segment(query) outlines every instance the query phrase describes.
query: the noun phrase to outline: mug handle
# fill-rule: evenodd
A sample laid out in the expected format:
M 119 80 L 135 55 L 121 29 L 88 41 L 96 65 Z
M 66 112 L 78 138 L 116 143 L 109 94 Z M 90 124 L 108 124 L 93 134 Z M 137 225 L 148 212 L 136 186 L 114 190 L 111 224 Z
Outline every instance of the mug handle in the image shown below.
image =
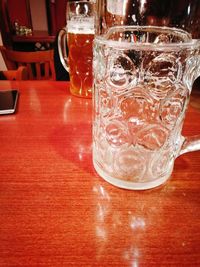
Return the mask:
M 65 70 L 69 73 L 69 67 L 67 51 L 67 44 L 66 46 L 67 40 L 67 33 L 65 29 L 66 28 L 64 28 L 60 30 L 58 34 L 58 52 L 60 60 Z
M 192 152 L 195 151 L 200 150 L 200 135 L 194 135 L 196 136 L 184 137 L 182 135 L 182 143 L 180 151 L 178 155 L 179 156 L 188 152 Z
M 178 154 L 178 156 L 179 156 L 188 152 L 192 152 L 195 151 L 200 150 L 200 135 L 197 135 L 193 136 L 185 136 L 187 137 L 182 136 L 182 140 L 180 150 Z M 188 73 L 186 70 L 186 75 L 192 76 L 191 77 L 191 88 L 194 83 L 195 80 L 199 77 L 200 69 L 200 55 L 196 56 L 196 55 L 188 59 Z M 197 66 L 195 67 L 195 69 L 193 65 Z M 190 71 L 193 70 L 192 72 Z

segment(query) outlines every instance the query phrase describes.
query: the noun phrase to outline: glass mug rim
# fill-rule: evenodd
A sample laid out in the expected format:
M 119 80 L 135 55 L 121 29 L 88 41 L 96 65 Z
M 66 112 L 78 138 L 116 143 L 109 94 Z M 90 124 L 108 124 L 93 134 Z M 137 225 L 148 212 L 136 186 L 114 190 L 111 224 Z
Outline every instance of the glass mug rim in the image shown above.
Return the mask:
M 70 4 L 76 4 L 85 3 L 89 4 L 93 4 L 96 3 L 92 1 L 82 0 L 78 1 L 76 0 L 74 1 L 68 1 L 67 3 L 68 7 Z
M 158 26 L 151 26 L 129 25 L 123 25 L 121 26 L 114 26 L 108 29 L 109 30 L 105 33 L 100 35 L 96 34 L 94 42 L 98 42 L 99 43 L 104 44 L 108 47 L 115 47 L 123 49 L 147 50 L 159 51 L 160 50 L 168 50 L 172 51 L 172 50 L 176 51 L 182 49 L 188 49 L 186 48 L 194 49 L 199 46 L 200 46 L 200 39 L 192 39 L 192 35 L 186 31 L 183 30 L 179 28 L 174 27 Z M 141 42 L 133 42 L 121 41 L 109 39 L 109 36 L 115 31 L 119 31 L 121 30 L 126 31 L 127 29 L 135 31 L 138 31 L 149 32 L 149 31 L 162 34 L 168 31 L 169 32 L 173 35 L 175 36 L 179 36 L 183 38 L 186 38 L 186 40 L 176 42 L 168 43 L 163 43 Z

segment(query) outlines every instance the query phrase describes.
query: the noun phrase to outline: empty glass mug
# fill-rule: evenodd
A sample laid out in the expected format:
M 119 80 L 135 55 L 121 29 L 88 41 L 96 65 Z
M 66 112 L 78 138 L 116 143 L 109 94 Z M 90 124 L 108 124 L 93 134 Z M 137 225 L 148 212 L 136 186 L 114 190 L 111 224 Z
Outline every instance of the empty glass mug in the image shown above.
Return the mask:
M 93 121 L 93 163 L 97 173 L 110 183 L 121 188 L 141 190 L 152 188 L 164 183 L 171 175 L 175 159 L 183 153 L 200 149 L 200 136 L 190 137 L 185 137 L 181 135 L 183 123 L 193 83 L 200 73 L 200 40 L 192 39 L 190 33 L 178 28 L 162 26 L 146 25 L 139 20 L 141 6 L 136 7 L 137 4 L 145 1 L 125 1 L 97 0 L 97 30 L 94 42 L 94 78 Z M 127 8 L 130 4 L 134 9 Z
M 70 92 L 74 95 L 81 97 L 91 98 L 92 94 L 93 78 L 92 69 L 93 51 L 94 29 L 94 25 L 95 5 L 93 1 L 70 1 L 67 3 L 66 14 L 67 22 L 66 31 L 64 30 L 60 31 L 58 38 L 58 49 L 61 62 L 70 75 Z M 68 52 L 67 56 L 66 49 L 66 42 L 67 40 Z

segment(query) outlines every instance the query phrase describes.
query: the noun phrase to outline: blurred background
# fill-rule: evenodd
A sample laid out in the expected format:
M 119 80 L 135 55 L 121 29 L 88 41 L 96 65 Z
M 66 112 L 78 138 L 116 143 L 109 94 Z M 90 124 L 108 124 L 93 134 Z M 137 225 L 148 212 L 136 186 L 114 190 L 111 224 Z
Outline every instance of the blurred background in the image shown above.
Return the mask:
M 58 31 L 66 25 L 66 5 L 68 0 L 0 0 L 0 45 L 3 45 L 7 48 L 20 51 L 32 51 L 54 49 L 56 42 L 56 38 Z M 186 30 L 192 33 L 193 38 L 200 38 L 200 0 L 117 0 L 107 0 L 115 13 L 125 10 L 127 19 L 131 19 L 133 24 L 137 21 L 141 24 L 149 25 L 168 26 L 175 26 Z M 6 69 L 5 64 L 0 53 L 0 70 Z M 135 21 L 133 18 L 133 13 L 135 17 Z
M 53 47 L 57 32 L 66 25 L 66 8 L 67 0 L 4 0 L 0 0 L 0 45 L 4 44 L 3 45 L 7 48 L 23 51 L 27 51 L 44 50 L 49 49 Z M 2 70 L 6 68 L 3 59 L 0 53 L 0 69 Z

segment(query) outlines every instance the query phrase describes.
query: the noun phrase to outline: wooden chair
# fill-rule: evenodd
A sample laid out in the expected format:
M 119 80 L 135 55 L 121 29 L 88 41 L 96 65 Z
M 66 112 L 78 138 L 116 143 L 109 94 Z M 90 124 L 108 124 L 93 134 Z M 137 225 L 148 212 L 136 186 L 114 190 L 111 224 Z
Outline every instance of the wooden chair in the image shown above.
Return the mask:
M 0 50 L 6 66 L 8 70 L 15 70 L 19 67 L 22 66 L 26 66 L 28 74 L 28 79 L 33 80 L 55 80 L 56 78 L 54 64 L 54 53 L 53 49 L 51 50 L 40 51 L 30 52 L 17 51 L 9 49 L 7 49 L 3 46 L 0 46 Z
M 28 78 L 27 68 L 25 66 L 21 66 L 16 70 L 12 70 L 0 71 L 0 80 L 27 80 Z

